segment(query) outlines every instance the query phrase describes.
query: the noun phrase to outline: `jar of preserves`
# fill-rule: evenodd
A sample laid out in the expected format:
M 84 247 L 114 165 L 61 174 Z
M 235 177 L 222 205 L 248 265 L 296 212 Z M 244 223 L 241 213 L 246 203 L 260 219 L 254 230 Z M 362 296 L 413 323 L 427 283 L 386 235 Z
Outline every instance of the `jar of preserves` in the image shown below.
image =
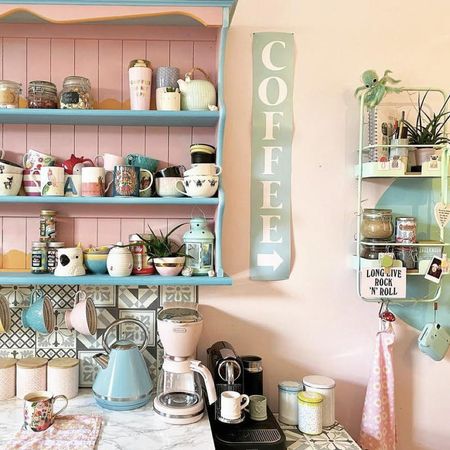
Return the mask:
M 417 230 L 416 219 L 415 217 L 398 217 L 396 220 L 396 242 L 401 243 L 416 243 L 416 238 Z
M 361 233 L 364 238 L 383 240 L 390 239 L 393 233 L 392 210 L 388 209 L 363 209 L 363 216 L 361 226 Z
M 298 429 L 303 433 L 313 435 L 319 435 L 322 431 L 322 407 L 323 399 L 322 395 L 315 392 L 300 391 L 298 395 Z
M 279 420 L 285 424 L 294 425 L 298 425 L 298 402 L 297 398 L 298 394 L 303 388 L 302 384 L 298 382 L 294 381 L 284 381 L 278 384 L 279 415 Z
M 367 244 L 361 244 L 360 255 L 361 258 L 372 260 L 379 260 L 379 253 L 392 253 L 392 246 L 388 245 L 374 245 L 380 240 L 372 239 L 366 239 Z M 373 244 L 369 243 L 373 242 Z
M 57 253 L 59 248 L 64 248 L 66 243 L 62 242 L 49 242 L 48 244 L 47 255 L 47 264 L 48 272 L 53 274 L 55 270 L 58 263 Z
M 7 80 L 0 80 L 0 108 L 19 108 L 19 97 L 22 91 L 21 84 L 13 81 Z
M 32 242 L 31 268 L 31 272 L 37 274 L 47 273 L 47 244 L 43 242 Z
M 152 236 L 149 234 L 133 234 L 129 236 L 130 249 L 133 256 L 133 264 L 132 275 L 152 275 L 155 273 L 155 269 L 153 263 L 149 258 L 147 251 L 147 248 L 143 239 L 150 240 Z
M 40 242 L 48 242 L 56 240 L 56 211 L 50 210 L 41 210 L 40 217 Z
M 35 81 L 30 81 L 28 87 L 28 95 L 27 99 L 28 103 L 28 108 L 45 109 L 54 109 L 58 108 L 58 101 L 56 85 L 54 83 L 46 81 L 37 80 Z
M 69 76 L 64 79 L 63 84 L 63 88 L 60 94 L 60 109 L 92 109 L 91 88 L 89 79 L 79 76 Z
M 409 270 L 415 269 L 418 259 L 418 252 L 417 248 L 411 247 L 397 247 L 395 250 L 395 258 L 402 261 L 404 267 Z

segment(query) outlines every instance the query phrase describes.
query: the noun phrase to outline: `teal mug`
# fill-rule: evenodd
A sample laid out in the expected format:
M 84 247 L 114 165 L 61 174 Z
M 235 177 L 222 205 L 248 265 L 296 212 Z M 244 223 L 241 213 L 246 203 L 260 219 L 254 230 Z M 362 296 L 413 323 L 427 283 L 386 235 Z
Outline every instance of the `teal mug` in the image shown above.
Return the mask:
M 125 157 L 125 164 L 130 165 L 144 169 L 148 170 L 154 173 L 157 169 L 159 161 L 139 154 L 130 154 Z
M 33 291 L 30 296 L 30 305 L 28 308 L 24 308 L 22 312 L 22 323 L 25 328 L 30 328 L 39 333 L 46 334 L 53 332 L 55 325 L 55 318 L 52 304 L 48 297 L 46 297 L 43 291 Z

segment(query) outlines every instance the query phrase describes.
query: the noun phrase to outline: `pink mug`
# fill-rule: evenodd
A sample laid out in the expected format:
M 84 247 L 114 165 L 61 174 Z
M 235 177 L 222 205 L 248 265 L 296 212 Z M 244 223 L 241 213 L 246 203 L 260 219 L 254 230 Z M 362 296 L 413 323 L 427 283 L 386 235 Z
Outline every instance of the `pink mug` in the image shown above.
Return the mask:
M 124 165 L 125 161 L 124 157 L 117 155 L 109 153 L 105 153 L 102 155 L 97 155 L 94 159 L 95 163 L 98 164 L 102 164 L 105 171 L 109 172 L 113 172 L 116 165 Z M 99 163 L 100 159 L 102 162 Z
M 94 335 L 97 330 L 97 317 L 94 304 L 91 298 L 87 298 L 85 291 L 78 291 L 75 295 L 73 311 L 67 311 L 65 314 L 65 322 L 67 327 L 70 331 L 75 330 L 79 333 L 85 335 Z
M 27 196 L 40 196 L 41 194 L 40 183 L 41 185 L 41 177 L 40 170 L 34 169 L 25 169 L 23 172 L 23 185 L 25 192 Z

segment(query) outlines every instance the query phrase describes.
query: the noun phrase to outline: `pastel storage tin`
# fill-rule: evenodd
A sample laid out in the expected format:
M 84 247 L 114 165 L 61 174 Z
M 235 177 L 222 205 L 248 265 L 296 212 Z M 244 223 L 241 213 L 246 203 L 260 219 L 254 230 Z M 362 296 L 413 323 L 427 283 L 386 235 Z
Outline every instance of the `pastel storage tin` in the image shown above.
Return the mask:
M 319 393 L 302 391 L 298 395 L 298 429 L 303 433 L 313 435 L 319 435 L 322 431 L 322 410 L 323 398 Z
M 12 358 L 0 358 L 0 400 L 6 400 L 14 397 L 16 389 L 16 359 Z
M 17 376 L 16 389 L 18 398 L 23 399 L 28 393 L 36 391 L 45 391 L 47 388 L 47 365 L 48 361 L 46 358 L 32 357 L 17 360 Z
M 78 395 L 79 379 L 79 359 L 65 357 L 63 358 L 57 358 L 53 359 L 48 362 L 47 379 L 47 389 L 55 395 L 64 395 L 69 399 L 76 397 Z
M 294 425 L 298 425 L 298 402 L 297 398 L 298 394 L 303 388 L 302 384 L 298 382 L 294 381 L 284 381 L 279 383 L 278 388 L 279 414 L 279 420 L 285 424 Z
M 323 398 L 323 426 L 326 427 L 334 425 L 335 421 L 335 381 L 331 378 L 325 376 L 315 375 L 304 376 L 303 381 L 305 391 L 319 393 Z

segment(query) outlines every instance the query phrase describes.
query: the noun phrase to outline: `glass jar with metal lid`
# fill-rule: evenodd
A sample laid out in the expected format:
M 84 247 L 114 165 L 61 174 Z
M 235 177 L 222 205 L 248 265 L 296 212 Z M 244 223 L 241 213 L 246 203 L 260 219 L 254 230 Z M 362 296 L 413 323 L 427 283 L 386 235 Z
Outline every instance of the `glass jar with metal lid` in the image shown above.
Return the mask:
M 56 238 L 56 211 L 52 210 L 41 210 L 40 215 L 40 241 L 45 242 L 54 241 Z
M 58 264 L 57 252 L 59 248 L 64 248 L 65 244 L 64 242 L 49 242 L 48 244 L 47 255 L 47 264 L 48 272 L 53 274 Z
M 19 97 L 22 91 L 22 87 L 20 83 L 8 80 L 0 80 L 0 108 L 19 108 Z
M 69 76 L 64 79 L 63 88 L 60 94 L 60 109 L 92 109 L 93 106 L 91 96 L 91 87 L 89 79 L 79 76 Z
M 31 268 L 31 272 L 36 274 L 47 273 L 47 244 L 43 242 L 32 242 Z
M 302 391 L 298 393 L 298 429 L 303 433 L 313 435 L 319 435 L 322 431 L 322 412 L 323 396 L 315 392 L 310 392 Z
M 150 234 L 133 234 L 129 236 L 130 250 L 133 256 L 133 264 L 132 275 L 152 275 L 156 272 L 152 261 L 148 254 L 147 250 L 146 241 L 150 241 L 152 237 Z
M 372 260 L 379 260 L 379 253 L 392 253 L 394 248 L 387 243 L 384 245 L 375 245 L 380 241 L 376 239 L 366 239 L 366 244 L 361 244 L 360 255 L 361 258 Z
M 34 81 L 30 81 L 28 87 L 28 95 L 27 99 L 28 103 L 28 108 L 45 109 L 54 109 L 58 108 L 58 104 L 57 89 L 55 84 L 48 81 L 36 80 Z
M 393 233 L 392 210 L 388 209 L 364 209 L 361 225 L 361 233 L 364 238 L 382 240 L 390 239 Z

